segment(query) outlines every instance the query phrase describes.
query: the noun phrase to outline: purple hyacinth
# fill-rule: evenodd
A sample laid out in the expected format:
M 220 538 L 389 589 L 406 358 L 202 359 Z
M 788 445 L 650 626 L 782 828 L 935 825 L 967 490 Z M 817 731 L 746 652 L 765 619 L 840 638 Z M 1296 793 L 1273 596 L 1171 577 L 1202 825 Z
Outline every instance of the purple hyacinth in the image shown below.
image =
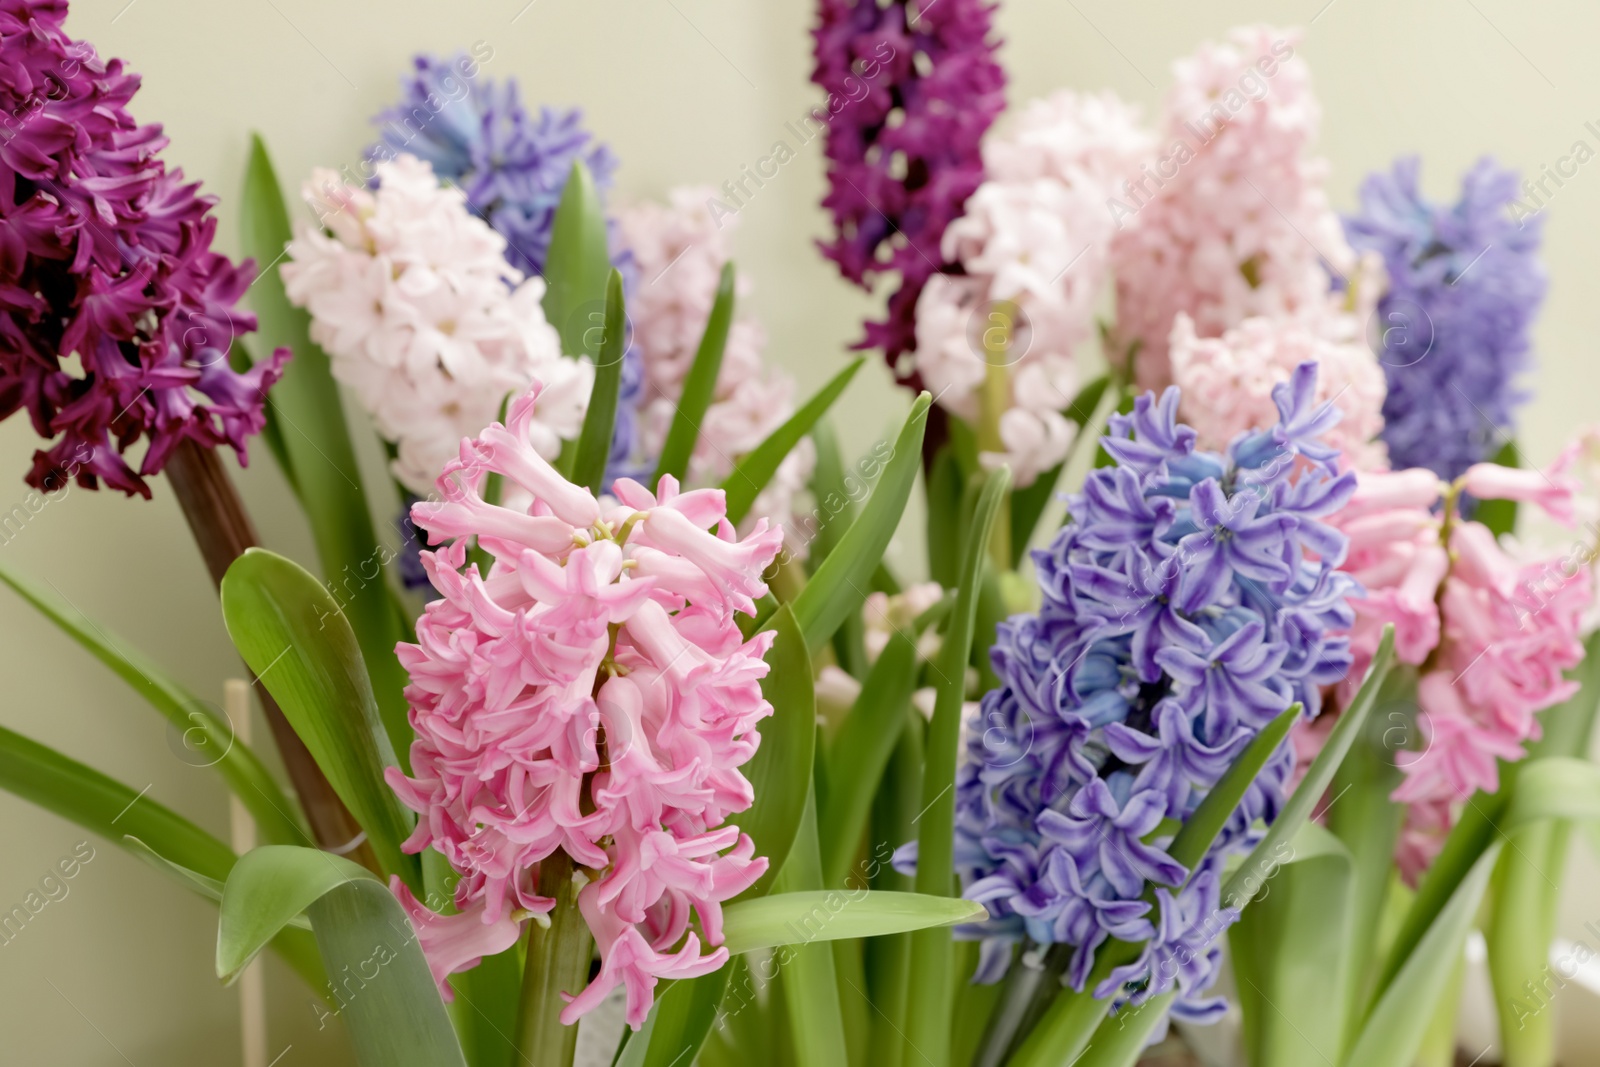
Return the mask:
M 881 4 L 876 0 L 820 0 L 812 80 L 828 93 L 826 109 L 829 190 L 822 204 L 833 216 L 837 236 L 819 245 L 847 279 L 869 290 L 879 274 L 897 272 L 901 283 L 889 299 L 887 320 L 868 323 L 860 348 L 882 348 L 892 369 L 915 344 L 915 307 L 927 278 L 945 267 L 939 247 L 945 230 L 983 180 L 980 140 L 1004 106 L 1004 72 L 993 56 L 998 43 L 991 38 L 993 5 L 977 0 L 901 0 Z M 900 379 L 915 384 L 914 373 Z
M 247 463 L 246 439 L 264 426 L 266 392 L 277 380 L 290 351 L 281 348 L 246 372 L 235 371 L 233 340 L 257 327 L 255 317 L 235 306 L 254 276 L 250 262 L 236 265 L 210 248 L 217 222 L 208 212 L 214 202 L 158 158 L 167 141 L 158 125 L 139 125 L 126 108 L 140 82 L 116 60 L 101 62 L 91 45 L 71 39 L 61 30 L 68 8 L 63 0 L 0 0 L 0 185 L 0 342 L 0 420 L 25 407 L 38 434 L 55 443 L 35 453 L 27 483 L 44 490 L 60 489 L 71 479 L 94 489 L 100 480 L 129 494 L 151 495 L 147 483 L 185 439 L 209 448 L 227 444 Z M 149 442 L 136 472 L 123 457 L 141 438 Z
M 536 116 L 523 105 L 515 78 L 500 84 L 478 78 L 479 64 L 464 54 L 446 60 L 422 54 L 413 59 L 413 71 L 401 79 L 402 98 L 374 118 L 385 147 L 375 147 L 368 155 L 388 155 L 390 150 L 410 153 L 428 161 L 441 179 L 460 186 L 470 206 L 507 240 L 506 261 L 525 274 L 542 276 L 552 234 L 554 217 L 574 162 L 583 161 L 602 193 L 609 188 L 618 163 L 612 153 L 583 127 L 581 111 L 540 108 Z M 644 374 L 640 352 L 630 344 L 626 352 L 606 481 L 653 470 L 654 460 L 638 458 L 637 410 L 643 395 Z M 612 259 L 630 292 L 636 276 L 630 252 L 613 247 Z M 615 246 L 617 229 L 612 221 L 608 224 Z
M 1398 160 L 1391 173 L 1370 175 L 1361 188 L 1362 212 L 1344 221 L 1352 247 L 1382 255 L 1391 285 L 1379 304 L 1375 340 L 1388 382 L 1383 437 L 1395 468 L 1424 467 L 1452 480 L 1472 464 L 1492 457 L 1514 430 L 1514 411 L 1527 397 L 1514 380 L 1529 364 L 1531 324 L 1546 292 L 1546 276 L 1537 256 L 1541 239 L 1542 217 L 1514 221 L 1507 208 L 1518 196 L 1518 175 L 1483 158 L 1463 178 L 1461 199 L 1452 206 L 1425 201 L 1418 185 L 1419 162 L 1415 157 Z
M 1192 1020 L 1214 1019 L 1222 1002 L 1204 996 L 1214 977 L 1221 933 L 1237 916 L 1217 899 L 1225 857 L 1254 843 L 1256 820 L 1272 821 L 1280 809 L 1294 754 L 1287 742 L 1274 754 L 1204 858 L 1188 871 L 1167 852 L 1174 833 L 1262 728 L 1296 701 L 1315 716 L 1321 687 L 1342 679 L 1352 661 L 1344 631 L 1354 619 L 1346 600 L 1360 590 L 1338 567 L 1346 546 L 1342 536 L 1318 520 L 1347 501 L 1356 481 L 1327 460 L 1315 436 L 1337 419 L 1331 406 L 1314 404 L 1316 365 L 1306 362 L 1273 393 L 1282 421 L 1274 428 L 1239 436 L 1224 454 L 1196 451 L 1194 432 L 1176 422 L 1178 390 L 1139 398 L 1131 415 L 1114 417 L 1104 444 L 1116 465 L 1095 470 L 1069 502 L 1069 523 L 1048 548 L 1033 553 L 1044 601 L 1040 611 L 1001 623 L 991 656 L 1002 686 L 985 694 L 958 776 L 955 861 L 967 897 L 986 904 L 990 918 L 960 933 L 983 941 L 978 980 L 998 980 L 1019 942 L 1070 947 L 1065 976 L 1074 988 L 1084 989 L 1099 947 L 1109 938 L 1146 943 L 1142 957 L 1094 988 L 1095 996 L 1137 1003 L 1175 987 L 1174 1014 Z

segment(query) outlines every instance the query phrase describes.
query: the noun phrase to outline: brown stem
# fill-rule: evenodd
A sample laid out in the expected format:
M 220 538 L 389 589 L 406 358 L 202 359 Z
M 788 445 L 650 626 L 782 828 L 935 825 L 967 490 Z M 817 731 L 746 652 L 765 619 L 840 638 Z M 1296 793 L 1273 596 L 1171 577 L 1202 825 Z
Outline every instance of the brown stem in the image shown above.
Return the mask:
M 219 586 L 231 563 L 257 542 L 256 532 L 226 471 L 213 450 L 187 440 L 178 447 L 164 468 L 215 584 Z M 350 844 L 363 832 L 259 678 L 254 685 L 281 756 L 319 846 L 339 852 L 381 875 L 374 852 L 365 840 L 351 850 Z

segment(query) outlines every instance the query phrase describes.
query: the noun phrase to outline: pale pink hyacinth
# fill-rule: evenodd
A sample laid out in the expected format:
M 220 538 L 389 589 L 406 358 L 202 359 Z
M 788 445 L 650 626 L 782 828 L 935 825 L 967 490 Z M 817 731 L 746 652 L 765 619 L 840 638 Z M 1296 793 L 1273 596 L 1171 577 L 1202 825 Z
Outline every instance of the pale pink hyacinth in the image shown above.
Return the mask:
M 463 437 L 474 435 L 497 417 L 507 396 L 525 391 L 535 379 L 545 383 L 537 414 L 527 422 L 530 444 L 548 459 L 580 431 L 593 379 L 592 363 L 562 357 L 559 338 L 542 313 L 543 279 L 525 277 L 505 261 L 505 239 L 470 210 L 459 187 L 442 186 L 427 162 L 405 153 L 378 165 L 375 191 L 351 185 L 335 172 L 317 169 L 303 187 L 304 198 L 318 215 L 318 225 L 300 225 L 281 271 L 290 301 L 311 313 L 311 337 L 328 352 L 334 377 L 351 388 L 383 437 L 397 446 L 392 472 L 409 491 L 425 496 Z
M 1396 661 L 1418 669 L 1419 746 L 1396 754 L 1405 778 L 1393 795 L 1408 811 L 1396 857 L 1404 877 L 1412 883 L 1433 860 L 1459 810 L 1475 790 L 1494 791 L 1498 785 L 1497 760 L 1520 760 L 1524 742 L 1540 735 L 1536 713 L 1571 697 L 1577 686 L 1562 673 L 1582 661 L 1581 624 L 1593 599 L 1594 581 L 1589 567 L 1569 567 L 1561 555 L 1518 561 L 1508 555 L 1485 526 L 1453 515 L 1458 493 L 1466 488 L 1482 499 L 1514 499 L 1537 504 L 1558 521 L 1572 518 L 1576 483 L 1566 475 L 1575 451 L 1570 449 L 1545 471 L 1520 471 L 1480 464 L 1449 487 L 1430 471 L 1358 472 L 1358 489 L 1344 509 L 1327 520 L 1350 538 L 1344 569 L 1364 585 L 1366 598 L 1351 601 L 1357 620 L 1350 634 L 1354 664 L 1335 701 L 1345 706 L 1370 663 L 1385 623 L 1396 626 Z M 1303 758 L 1319 748 L 1326 729 L 1303 732 L 1296 744 Z
M 1318 363 L 1317 402 L 1331 402 L 1343 415 L 1336 427 L 1323 436 L 1324 441 L 1341 452 L 1346 468 L 1378 471 L 1387 467 L 1386 447 L 1377 438 L 1383 427 L 1382 408 L 1387 391 L 1385 375 L 1370 346 L 1357 336 L 1337 342 L 1301 318 L 1250 317 L 1217 337 L 1199 337 L 1188 313 L 1179 312 L 1170 335 L 1170 356 L 1173 381 L 1182 390 L 1181 419 L 1196 430 L 1199 447 L 1221 451 L 1239 434 L 1270 423 L 1277 417 L 1271 390 L 1289 379 L 1295 367 L 1308 360 Z
M 728 818 L 753 803 L 752 787 L 739 771 L 759 746 L 758 721 L 772 712 L 760 689 L 771 632 L 744 640 L 734 617 L 766 592 L 760 576 L 779 551 L 782 534 L 762 521 L 741 541 L 728 524 L 721 490 L 681 491 L 669 476 L 654 495 L 634 481 L 619 478 L 605 504 L 563 479 L 527 440 L 542 391 L 538 384 L 511 404 L 508 419 L 463 442 L 437 482 L 438 500 L 414 505 L 413 518 L 439 548 L 421 556 L 439 598 L 417 620 L 417 642 L 396 648 L 409 676 L 412 779 L 391 768 L 388 782 L 420 819 L 407 850 L 437 849 L 461 877 L 454 900 L 462 914 L 434 917 L 402 893 L 444 994 L 443 977 L 511 944 L 524 919 L 549 913 L 555 902 L 537 892 L 539 865 L 561 849 L 584 882 L 577 900 L 602 955 L 600 976 L 571 998 L 561 1018 L 568 1025 L 625 985 L 629 1025 L 643 1025 L 658 980 L 705 974 L 724 964 L 720 904 L 750 886 L 768 866 Z M 490 505 L 481 495 L 491 472 L 532 500 L 524 510 Z M 469 536 L 495 559 L 487 576 L 465 563 Z
M 962 272 L 931 277 L 917 304 L 915 366 L 941 406 L 973 424 L 980 420 L 986 378 L 992 365 L 1005 369 L 1008 390 L 997 430 L 1004 452 L 982 457 L 987 464 L 1009 463 L 1016 485 L 1023 488 L 1063 460 L 1077 432 L 1064 413 L 1082 385 L 1077 349 L 1094 334 L 1094 322 L 1108 288 L 1110 243 L 1116 227 L 1104 204 L 1119 182 L 1132 175 L 1151 149 L 1151 136 L 1138 125 L 1137 110 L 1110 93 L 1087 95 L 1063 90 L 1026 106 L 1012 125 L 990 137 L 984 148 L 987 179 L 966 203 L 964 215 L 947 228 L 940 249 L 945 260 L 960 265 Z
M 643 202 L 625 207 L 618 214 L 620 228 L 639 268 L 640 283 L 628 310 L 645 370 L 642 433 L 646 455 L 658 456 L 677 411 L 676 406 L 712 309 L 722 267 L 732 256 L 731 240 L 737 216 L 715 217 L 707 205 L 718 197 L 711 188 L 683 187 L 670 190 L 667 204 Z M 712 401 L 703 418 L 687 476 L 689 484 L 706 484 L 726 478 L 739 458 L 756 447 L 796 411 L 795 384 L 789 376 L 763 362 L 766 335 L 758 320 L 736 308 Z M 815 465 L 814 447 L 807 437 L 788 454 L 751 509 L 751 517 L 766 517 L 786 527 Z M 750 290 L 748 278 L 741 272 L 736 296 L 741 301 Z M 792 539 L 789 549 L 803 553 L 804 543 Z
M 1208 43 L 1175 65 L 1157 154 L 1109 203 L 1119 229 L 1111 250 L 1116 279 L 1118 357 L 1137 344 L 1134 367 L 1140 389 L 1159 389 L 1172 382 L 1168 341 L 1178 312 L 1188 312 L 1200 337 L 1215 337 L 1251 317 L 1324 319 L 1337 311 L 1344 294 L 1330 294 L 1330 273 L 1352 280 L 1359 265 L 1324 191 L 1327 163 L 1311 154 L 1321 116 L 1306 62 L 1295 53 L 1300 34 L 1264 26 L 1234 28 L 1222 43 Z

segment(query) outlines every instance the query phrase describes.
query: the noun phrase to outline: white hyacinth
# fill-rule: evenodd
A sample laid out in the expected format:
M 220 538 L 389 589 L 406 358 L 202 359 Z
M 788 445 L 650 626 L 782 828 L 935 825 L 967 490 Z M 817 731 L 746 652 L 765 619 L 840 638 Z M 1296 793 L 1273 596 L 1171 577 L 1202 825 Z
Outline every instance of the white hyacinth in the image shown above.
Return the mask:
M 333 375 L 353 390 L 383 437 L 396 445 L 393 474 L 408 490 L 426 496 L 443 465 L 457 454 L 460 442 L 497 419 L 503 399 L 539 380 L 545 385 L 529 441 L 543 457 L 555 458 L 563 440 L 578 435 L 593 381 L 592 363 L 562 357 L 559 336 L 543 317 L 543 279 L 525 277 L 504 260 L 505 239 L 471 211 L 458 187 L 441 185 L 428 162 L 405 153 L 377 165 L 377 190 L 349 186 L 332 170 L 316 170 L 302 191 L 324 228 L 301 225 L 281 269 L 290 301 L 311 313 L 311 337 L 329 354 Z

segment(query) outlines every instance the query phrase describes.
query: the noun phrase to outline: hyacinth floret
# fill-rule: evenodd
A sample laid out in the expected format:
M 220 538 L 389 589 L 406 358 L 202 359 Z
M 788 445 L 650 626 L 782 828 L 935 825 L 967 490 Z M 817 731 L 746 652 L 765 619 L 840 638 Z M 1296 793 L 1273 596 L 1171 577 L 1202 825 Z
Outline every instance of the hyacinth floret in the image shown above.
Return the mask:
M 1280 421 L 1269 429 L 1242 433 L 1221 453 L 1198 450 L 1194 430 L 1177 422 L 1178 389 L 1141 396 L 1130 414 L 1113 417 L 1104 446 L 1116 463 L 1094 471 L 1069 502 L 1069 523 L 1049 547 L 1033 553 L 1044 604 L 1001 625 L 991 655 L 1002 684 L 985 695 L 958 777 L 956 865 L 967 897 L 985 903 L 990 918 L 961 932 L 984 943 L 979 981 L 998 980 L 1018 942 L 1070 948 L 1064 976 L 1074 988 L 1084 989 L 1098 948 L 1109 938 L 1148 942 L 1142 956 L 1094 988 L 1095 996 L 1137 1003 L 1176 987 L 1175 1015 L 1210 1021 L 1222 1005 L 1204 995 L 1215 975 L 1219 935 L 1237 915 L 1218 898 L 1225 857 L 1253 843 L 1256 820 L 1272 821 L 1281 807 L 1294 755 L 1287 744 L 1274 754 L 1205 857 L 1189 871 L 1167 853 L 1173 834 L 1161 827 L 1183 822 L 1261 729 L 1297 701 L 1309 718 L 1320 710 L 1319 688 L 1341 680 L 1352 663 L 1346 636 L 1357 583 L 1337 570 L 1346 540 L 1320 519 L 1341 506 L 1354 489 L 1354 477 L 1338 472 L 1337 453 L 1320 440 L 1338 420 L 1337 409 L 1316 400 L 1316 365 L 1306 362 L 1274 392 Z
M 1378 325 L 1372 336 L 1388 380 L 1384 435 L 1395 468 L 1423 467 L 1450 481 L 1473 464 L 1492 457 L 1514 429 L 1514 412 L 1528 397 L 1515 380 L 1530 364 L 1531 324 L 1544 298 L 1548 281 L 1538 258 L 1544 218 L 1535 215 L 1519 219 L 1518 174 L 1484 157 L 1463 177 L 1461 198 L 1451 206 L 1429 202 L 1420 191 L 1418 158 L 1397 160 L 1391 173 L 1370 175 L 1361 188 L 1361 213 L 1344 220 L 1349 240 L 1356 249 L 1381 254 L 1391 282 L 1378 307 Z
M 684 492 L 666 476 L 655 494 L 623 478 L 605 503 L 563 479 L 527 440 L 539 393 L 538 385 L 510 406 L 508 418 L 466 441 L 438 481 L 438 498 L 415 505 L 414 519 L 438 546 L 421 557 L 439 599 L 429 604 L 416 626 L 417 642 L 396 649 L 408 671 L 413 777 L 391 768 L 388 783 L 420 818 L 407 850 L 437 849 L 459 875 L 456 916 L 437 916 L 397 886 L 438 980 L 514 943 L 523 920 L 548 914 L 556 902 L 539 892 L 540 865 L 563 852 L 583 884 L 576 902 L 599 947 L 601 972 L 562 1012 L 568 1025 L 624 985 L 628 1021 L 636 1030 L 646 1020 L 658 980 L 695 977 L 725 964 L 720 905 L 752 884 L 768 866 L 729 817 L 751 806 L 754 789 L 739 771 L 759 745 L 758 722 L 773 711 L 759 689 L 772 631 L 744 639 L 735 619 L 767 591 L 760 577 L 779 551 L 783 534 L 760 521 L 743 541 L 735 537 L 720 489 Z M 526 508 L 490 505 L 482 494 L 491 473 L 520 489 Z M 494 560 L 487 574 L 465 564 L 469 539 Z
M 68 5 L 60 0 L 0 0 L 0 267 L 0 419 L 26 408 L 37 434 L 54 443 L 36 452 L 26 481 L 40 490 L 59 490 L 70 480 L 150 496 L 145 477 L 159 472 L 184 440 L 211 448 L 228 444 L 245 464 L 247 438 L 264 427 L 266 391 L 280 378 L 289 349 L 278 349 L 247 370 L 235 370 L 234 340 L 256 328 L 255 316 L 236 307 L 255 274 L 250 263 L 234 264 L 211 248 L 217 224 L 210 211 L 214 202 L 159 159 L 167 141 L 158 125 L 139 125 L 127 109 L 141 79 L 62 31 Z M 149 442 L 136 471 L 124 456 L 141 438 Z

